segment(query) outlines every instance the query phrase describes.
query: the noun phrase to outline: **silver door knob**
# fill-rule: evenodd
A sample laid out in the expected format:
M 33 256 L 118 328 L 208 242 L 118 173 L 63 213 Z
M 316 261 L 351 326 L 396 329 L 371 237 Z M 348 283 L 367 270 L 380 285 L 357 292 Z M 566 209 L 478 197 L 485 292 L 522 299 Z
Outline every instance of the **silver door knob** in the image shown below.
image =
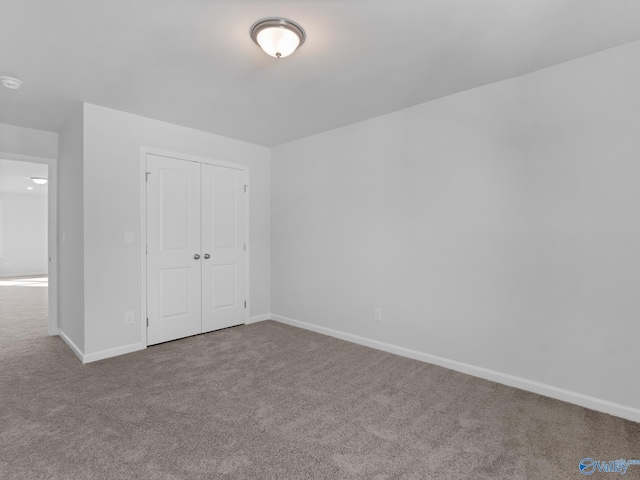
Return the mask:
M 196 260 L 200 259 L 200 255 L 198 254 L 194 254 L 193 258 Z
M 204 255 L 204 259 L 208 259 L 210 258 L 210 254 L 206 253 Z

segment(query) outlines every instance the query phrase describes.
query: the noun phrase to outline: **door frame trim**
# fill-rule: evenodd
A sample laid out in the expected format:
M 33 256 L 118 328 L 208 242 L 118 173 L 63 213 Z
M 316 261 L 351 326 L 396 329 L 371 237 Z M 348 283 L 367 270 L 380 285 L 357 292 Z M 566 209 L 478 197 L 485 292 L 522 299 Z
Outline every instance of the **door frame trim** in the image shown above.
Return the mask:
M 48 334 L 51 336 L 59 335 L 58 312 L 59 297 L 58 288 L 58 212 L 57 208 L 58 200 L 58 160 L 54 158 L 34 156 L 7 152 L 0 152 L 0 158 L 14 161 L 40 164 L 44 164 L 48 166 L 48 193 L 47 197 L 48 207 L 48 246 L 48 280 Z
M 140 238 L 140 254 L 141 258 L 140 269 L 141 284 L 140 289 L 140 297 L 141 301 L 140 310 L 140 323 L 142 344 L 146 347 L 148 346 L 146 318 L 147 320 L 147 255 L 146 251 L 147 239 L 146 225 L 147 221 L 146 168 L 147 156 L 152 155 L 234 169 L 244 171 L 247 188 L 245 207 L 245 220 L 246 242 L 245 282 L 247 307 L 245 311 L 245 324 L 249 323 L 250 299 L 250 231 L 249 213 L 250 197 L 250 168 L 246 165 L 215 159 L 143 146 L 140 150 L 140 176 L 141 194 L 140 203 L 141 207 Z

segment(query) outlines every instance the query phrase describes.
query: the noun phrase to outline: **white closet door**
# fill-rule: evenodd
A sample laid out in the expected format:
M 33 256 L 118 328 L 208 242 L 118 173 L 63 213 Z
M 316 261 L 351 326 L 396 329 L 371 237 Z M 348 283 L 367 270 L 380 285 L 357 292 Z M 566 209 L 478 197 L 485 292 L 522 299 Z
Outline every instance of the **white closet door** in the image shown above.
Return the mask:
M 202 250 L 203 254 L 202 273 L 202 330 L 206 332 L 245 323 L 246 315 L 246 283 L 245 278 L 246 264 L 245 239 L 246 234 L 245 209 L 246 194 L 244 190 L 245 180 L 245 171 L 235 169 L 202 164 Z
M 147 311 L 149 320 L 147 342 L 150 345 L 201 333 L 201 251 L 200 164 L 148 154 L 147 161 Z

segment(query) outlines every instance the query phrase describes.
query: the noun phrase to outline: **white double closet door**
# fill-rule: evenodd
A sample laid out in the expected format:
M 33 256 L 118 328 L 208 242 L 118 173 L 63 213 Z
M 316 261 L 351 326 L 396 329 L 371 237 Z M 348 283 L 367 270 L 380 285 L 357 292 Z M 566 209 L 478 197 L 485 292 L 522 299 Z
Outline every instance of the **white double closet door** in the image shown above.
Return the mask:
M 147 155 L 146 205 L 147 209 L 147 344 L 150 345 L 245 323 L 246 319 L 246 172 L 242 170 L 154 155 Z

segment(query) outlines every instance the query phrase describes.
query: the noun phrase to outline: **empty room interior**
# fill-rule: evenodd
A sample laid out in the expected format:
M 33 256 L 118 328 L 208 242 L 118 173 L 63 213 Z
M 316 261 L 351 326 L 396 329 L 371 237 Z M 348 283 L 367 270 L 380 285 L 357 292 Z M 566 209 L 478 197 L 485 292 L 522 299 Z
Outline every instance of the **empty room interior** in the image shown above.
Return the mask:
M 640 3 L 636 0 L 430 0 L 362 1 L 151 0 L 96 2 L 77 0 L 2 0 L 0 26 L 0 479 L 445 479 L 640 478 L 640 64 Z

